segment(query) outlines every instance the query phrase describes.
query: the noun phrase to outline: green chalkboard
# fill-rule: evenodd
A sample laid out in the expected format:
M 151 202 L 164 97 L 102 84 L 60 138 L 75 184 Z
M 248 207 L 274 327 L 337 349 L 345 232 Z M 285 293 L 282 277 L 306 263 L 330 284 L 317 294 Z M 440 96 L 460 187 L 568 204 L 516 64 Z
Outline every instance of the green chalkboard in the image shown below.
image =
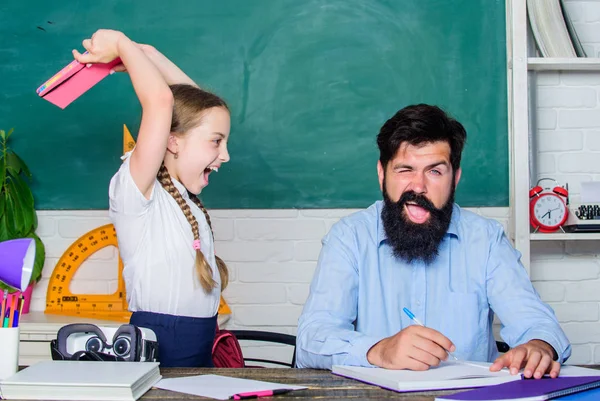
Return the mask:
M 204 87 L 223 96 L 232 109 L 231 161 L 214 177 L 202 196 L 210 208 L 337 208 L 364 207 L 380 198 L 376 172 L 377 151 L 375 137 L 382 123 L 400 108 L 419 101 L 439 105 L 465 124 L 469 138 L 463 157 L 463 177 L 456 196 L 462 206 L 506 206 L 508 202 L 508 172 L 505 5 L 501 0 L 175 0 L 25 1 L 7 0 L 0 3 L 0 128 L 15 127 L 13 146 L 30 167 L 34 177 L 33 188 L 38 209 L 107 209 L 108 183 L 120 164 L 123 123 L 136 134 L 141 110 L 126 74 L 111 75 L 63 111 L 37 96 L 34 89 L 73 59 L 69 52 L 100 27 L 122 30 L 137 42 L 154 44 Z

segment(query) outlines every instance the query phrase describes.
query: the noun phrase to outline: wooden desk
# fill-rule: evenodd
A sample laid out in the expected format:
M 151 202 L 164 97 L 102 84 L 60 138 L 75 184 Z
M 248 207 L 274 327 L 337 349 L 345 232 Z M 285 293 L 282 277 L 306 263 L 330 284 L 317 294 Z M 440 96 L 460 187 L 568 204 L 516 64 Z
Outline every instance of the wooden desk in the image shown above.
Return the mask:
M 204 374 L 216 374 L 226 376 L 305 386 L 309 389 L 295 391 L 273 397 L 257 399 L 261 400 L 309 400 L 318 399 L 322 401 L 329 400 L 343 400 L 347 399 L 362 400 L 380 400 L 395 399 L 421 401 L 433 401 L 435 397 L 444 394 L 450 394 L 466 390 L 460 390 L 410 393 L 399 393 L 366 384 L 353 380 L 334 375 L 330 372 L 325 370 L 303 369 L 268 369 L 256 368 L 234 369 L 182 368 L 162 368 L 161 373 L 164 378 L 168 378 Z M 167 400 L 171 401 L 199 399 L 207 399 L 207 398 L 190 395 L 153 388 L 144 395 L 140 400 Z

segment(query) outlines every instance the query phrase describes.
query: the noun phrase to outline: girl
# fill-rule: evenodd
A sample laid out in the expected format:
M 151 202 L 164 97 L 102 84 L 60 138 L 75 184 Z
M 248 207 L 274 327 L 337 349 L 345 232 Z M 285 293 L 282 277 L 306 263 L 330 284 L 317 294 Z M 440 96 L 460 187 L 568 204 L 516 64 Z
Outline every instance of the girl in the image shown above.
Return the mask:
M 164 56 L 151 46 L 136 44 L 119 31 L 99 30 L 90 38 L 82 42 L 88 53 L 82 54 L 73 49 L 74 58 L 82 63 L 106 63 L 120 57 L 122 64 L 114 69 L 128 72 L 143 111 L 136 148 L 123 157 L 123 164 L 111 180 L 109 189 L 110 207 L 109 214 L 117 233 L 129 308 L 133 312 L 130 324 L 151 329 L 157 334 L 161 367 L 213 367 L 211 356 L 221 291 L 227 286 L 228 275 L 226 265 L 214 254 L 210 218 L 197 196 L 209 181 L 209 175 L 229 160 L 227 145 L 230 128 L 230 115 L 226 103 L 215 95 L 202 90 L 185 74 Z

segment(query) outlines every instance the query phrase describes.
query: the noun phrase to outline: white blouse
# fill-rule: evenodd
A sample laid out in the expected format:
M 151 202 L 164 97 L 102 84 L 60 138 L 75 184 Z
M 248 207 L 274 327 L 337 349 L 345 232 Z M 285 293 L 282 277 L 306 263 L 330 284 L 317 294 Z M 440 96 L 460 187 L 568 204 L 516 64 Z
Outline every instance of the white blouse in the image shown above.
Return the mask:
M 193 317 L 212 317 L 217 313 L 220 299 L 220 278 L 215 260 L 213 238 L 203 213 L 190 199 L 184 185 L 172 178 L 175 187 L 179 190 L 198 222 L 201 242 L 201 250 L 213 270 L 213 277 L 218 285 L 208 294 L 204 291 L 198 279 L 195 267 L 195 255 L 191 226 L 173 197 L 155 180 L 150 199 L 146 199 L 134 182 L 130 172 L 129 162 L 132 151 L 123 156 L 124 161 L 118 172 L 111 179 L 109 190 L 110 207 L 109 215 L 116 229 L 120 255 L 124 265 L 123 275 L 126 287 L 126 295 L 130 311 L 142 311 Z

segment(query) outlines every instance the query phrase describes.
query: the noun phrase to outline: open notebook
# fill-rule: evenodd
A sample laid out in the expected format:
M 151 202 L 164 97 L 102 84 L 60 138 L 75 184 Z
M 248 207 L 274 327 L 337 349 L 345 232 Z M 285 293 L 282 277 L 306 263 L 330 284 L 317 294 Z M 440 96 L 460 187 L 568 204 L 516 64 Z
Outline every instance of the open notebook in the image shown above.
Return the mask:
M 161 377 L 158 362 L 67 361 L 42 361 L 23 370 L 0 382 L 0 393 L 3 399 L 58 400 L 136 400 L 152 387 Z
M 400 392 L 469 388 L 493 385 L 522 379 L 520 375 L 511 375 L 506 368 L 498 372 L 489 372 L 491 363 L 484 362 L 444 361 L 437 367 L 433 367 L 426 371 L 392 370 L 387 369 L 334 365 L 331 370 L 335 374 Z
M 506 368 L 498 372 L 489 372 L 490 363 L 466 361 L 444 361 L 438 366 L 425 371 L 393 370 L 374 368 L 334 365 L 331 371 L 335 374 L 400 392 L 437 390 L 485 387 L 523 379 L 521 374 L 511 375 Z M 599 376 L 600 370 L 572 366 L 562 366 L 560 376 L 568 377 Z

